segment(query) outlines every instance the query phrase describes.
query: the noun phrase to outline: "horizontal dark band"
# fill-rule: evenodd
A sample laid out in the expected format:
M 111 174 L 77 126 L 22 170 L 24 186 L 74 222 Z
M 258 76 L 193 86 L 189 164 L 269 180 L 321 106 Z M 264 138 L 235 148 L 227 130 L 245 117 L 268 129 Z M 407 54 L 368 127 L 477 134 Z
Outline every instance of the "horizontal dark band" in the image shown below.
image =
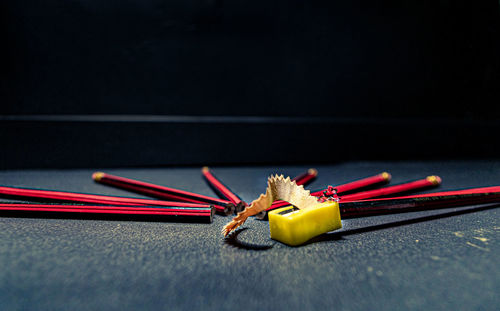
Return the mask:
M 500 132 L 500 122 L 491 121 L 447 119 L 421 119 L 305 118 L 212 117 L 139 116 L 3 116 L 0 125 L 0 138 L 4 150 L 0 156 L 0 169 L 31 168 L 113 167 L 149 166 L 240 164 L 317 164 L 348 160 L 397 160 L 453 158 L 495 158 L 500 156 L 500 149 L 491 146 Z

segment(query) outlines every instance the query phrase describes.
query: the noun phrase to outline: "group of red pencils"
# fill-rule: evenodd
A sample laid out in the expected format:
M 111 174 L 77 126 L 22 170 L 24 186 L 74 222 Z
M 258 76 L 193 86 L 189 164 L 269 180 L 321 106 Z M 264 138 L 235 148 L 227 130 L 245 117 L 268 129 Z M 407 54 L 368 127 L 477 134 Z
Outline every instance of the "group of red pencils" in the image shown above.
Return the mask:
M 215 212 L 222 215 L 229 215 L 244 209 L 248 204 L 217 178 L 209 167 L 204 167 L 201 174 L 219 198 L 213 197 L 173 188 L 98 172 L 92 175 L 93 181 L 155 198 L 147 199 L 91 194 L 0 186 L 0 197 L 29 201 L 34 201 L 39 203 L 0 203 L 0 213 L 18 215 L 38 215 L 46 217 L 82 217 L 123 219 L 211 222 Z M 319 197 L 328 197 L 335 196 L 339 201 L 342 218 L 357 217 L 420 210 L 488 203 L 500 202 L 500 186 L 469 189 L 399 197 L 390 197 L 396 194 L 409 193 L 437 186 L 442 182 L 439 176 L 431 176 L 418 180 L 392 186 L 381 187 L 390 182 L 391 176 L 387 171 L 379 174 L 348 183 L 313 191 L 310 194 Z M 305 186 L 315 179 L 318 173 L 316 169 L 310 169 L 292 179 L 298 184 Z M 267 217 L 267 211 L 288 205 L 288 202 L 277 201 L 266 211 L 256 216 L 262 220 Z

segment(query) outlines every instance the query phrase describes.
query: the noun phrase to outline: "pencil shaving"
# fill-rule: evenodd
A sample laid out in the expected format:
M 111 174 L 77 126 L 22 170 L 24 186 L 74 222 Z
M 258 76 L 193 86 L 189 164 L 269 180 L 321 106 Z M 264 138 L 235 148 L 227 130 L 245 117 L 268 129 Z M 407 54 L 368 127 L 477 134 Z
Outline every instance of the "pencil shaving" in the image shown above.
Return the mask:
M 310 191 L 303 188 L 303 186 L 298 186 L 296 182 L 287 177 L 275 175 L 268 178 L 268 185 L 265 194 L 261 194 L 258 199 L 254 200 L 251 204 L 233 218 L 232 221 L 225 225 L 221 232 L 225 237 L 232 231 L 242 225 L 248 217 L 255 215 L 269 208 L 274 201 L 281 200 L 288 202 L 300 209 L 304 209 L 317 203 L 317 198 L 310 195 Z

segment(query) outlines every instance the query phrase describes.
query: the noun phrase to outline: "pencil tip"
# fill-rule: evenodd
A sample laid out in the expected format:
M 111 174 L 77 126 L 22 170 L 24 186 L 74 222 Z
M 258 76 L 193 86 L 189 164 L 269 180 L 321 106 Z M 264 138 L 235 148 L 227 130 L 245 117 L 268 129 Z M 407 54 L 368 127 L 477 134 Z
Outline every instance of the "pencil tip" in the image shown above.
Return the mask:
M 435 175 L 431 175 L 433 176 L 428 176 L 426 179 L 434 185 L 437 186 L 435 185 L 440 185 L 442 181 L 442 180 L 439 176 Z
M 208 170 L 210 170 L 208 166 L 204 166 L 203 168 L 202 166 L 202 172 L 205 173 L 210 171 Z
M 392 175 L 391 174 L 387 172 L 382 172 L 384 173 L 381 173 L 382 178 L 386 180 L 386 181 L 390 181 L 392 177 Z
M 308 174 L 310 175 L 317 176 L 318 172 L 316 169 L 312 168 L 308 169 Z
M 104 173 L 102 172 L 96 172 L 92 174 L 92 179 L 95 181 L 99 181 L 104 177 Z
M 226 205 L 224 209 L 224 213 L 226 216 L 234 214 L 236 207 L 233 203 L 230 203 L 226 204 Z

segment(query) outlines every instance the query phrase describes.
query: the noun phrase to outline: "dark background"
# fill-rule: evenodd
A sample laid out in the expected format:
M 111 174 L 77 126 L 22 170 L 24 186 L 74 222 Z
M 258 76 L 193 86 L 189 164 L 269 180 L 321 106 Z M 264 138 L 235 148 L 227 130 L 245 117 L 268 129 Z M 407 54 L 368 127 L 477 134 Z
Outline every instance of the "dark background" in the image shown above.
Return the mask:
M 493 143 L 500 132 L 500 10 L 498 1 L 410 1 L 226 1 L 220 0 L 208 1 L 63 1 L 3 1 L 0 5 L 1 67 L 0 90 L 1 139 L 5 148 L 0 158 L 0 168 L 177 165 L 263 163 L 325 163 L 348 159 L 406 159 L 498 157 L 500 153 Z M 274 148 L 254 148 L 262 141 Z

